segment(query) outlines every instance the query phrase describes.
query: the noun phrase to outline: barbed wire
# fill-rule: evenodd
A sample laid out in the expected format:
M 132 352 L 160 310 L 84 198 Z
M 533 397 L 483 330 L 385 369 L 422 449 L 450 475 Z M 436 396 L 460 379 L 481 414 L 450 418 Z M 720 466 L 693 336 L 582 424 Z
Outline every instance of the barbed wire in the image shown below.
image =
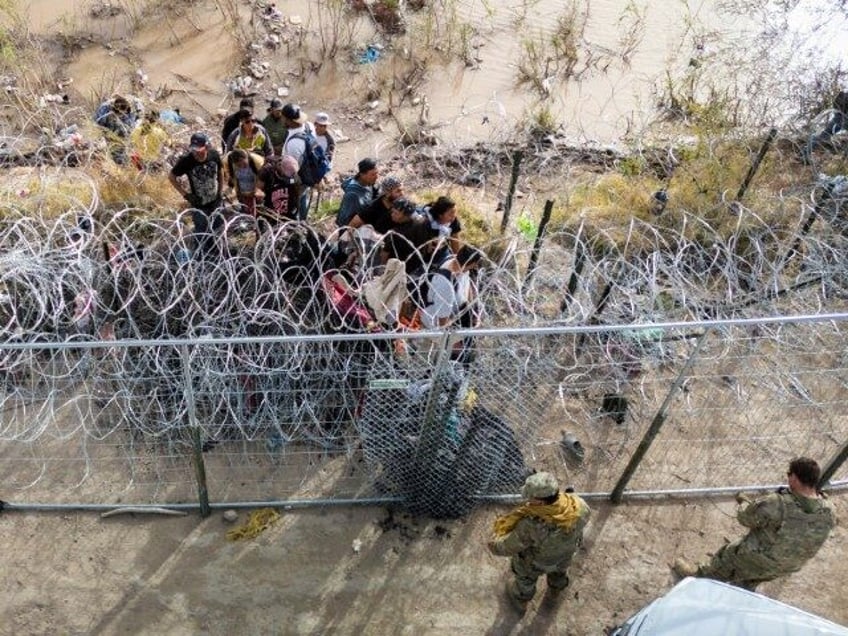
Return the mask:
M 171 220 L 138 220 L 119 212 L 104 225 L 95 222 L 86 206 L 54 220 L 9 214 L 0 226 L 0 244 L 11 247 L 0 256 L 0 337 L 6 342 L 50 342 L 122 339 L 214 338 L 220 336 L 279 336 L 343 330 L 365 332 L 379 323 L 364 304 L 367 319 L 355 321 L 349 307 L 339 307 L 327 293 L 327 276 L 337 272 L 335 246 L 306 224 L 289 223 L 264 231 L 253 217 L 233 213 L 224 224 L 214 257 L 204 258 L 191 252 L 191 237 L 183 214 Z M 596 251 L 581 230 L 549 234 L 530 284 L 526 270 L 531 245 L 516 238 L 498 263 L 490 262 L 476 280 L 485 325 L 598 324 L 642 324 L 667 320 L 693 320 L 762 315 L 766 313 L 819 313 L 843 308 L 846 292 L 842 198 L 817 197 L 815 205 L 822 217 L 834 220 L 818 232 L 776 237 L 767 223 L 750 212 L 745 225 L 745 246 L 740 248 L 741 234 L 725 240 L 698 217 L 683 222 L 699 226 L 698 240 L 633 219 L 621 240 L 612 236 L 603 244 L 623 246 L 617 250 Z M 7 351 L 2 362 L 8 393 L 26 395 L 47 380 L 54 387 L 83 380 L 99 385 L 92 374 L 103 373 L 108 394 L 141 397 L 151 391 L 150 378 L 160 378 L 156 391 L 163 399 L 184 381 L 172 350 L 107 352 L 95 366 L 85 361 L 90 355 L 51 355 L 49 371 L 32 350 Z M 295 346 L 285 361 L 271 349 L 261 346 L 238 350 L 205 351 L 190 366 L 206 382 L 204 393 L 219 396 L 233 394 L 216 383 L 288 369 L 288 382 L 301 382 L 305 359 Z M 319 396 L 332 390 L 339 377 L 348 377 L 361 356 L 390 359 L 390 351 L 340 352 L 331 347 L 316 355 L 324 366 L 310 362 L 312 390 Z M 135 416 L 130 408 L 124 413 L 142 433 L 157 434 L 184 426 L 184 411 L 158 407 L 163 422 Z M 215 432 L 231 424 L 250 437 L 235 406 L 216 401 L 207 410 L 219 414 Z M 374 273 L 363 268 L 351 271 L 345 281 L 352 295 L 343 302 L 360 301 L 362 286 Z M 605 355 L 609 367 L 624 345 L 607 341 L 595 352 Z M 379 248 L 379 242 L 361 256 L 367 264 Z M 313 403 L 301 403 L 302 412 L 321 410 Z

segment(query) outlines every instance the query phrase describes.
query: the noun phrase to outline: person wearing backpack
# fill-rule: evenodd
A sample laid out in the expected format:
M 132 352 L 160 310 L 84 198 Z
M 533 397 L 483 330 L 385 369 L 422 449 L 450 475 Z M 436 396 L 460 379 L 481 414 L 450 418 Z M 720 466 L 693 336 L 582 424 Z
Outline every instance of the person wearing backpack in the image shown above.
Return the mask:
M 330 170 L 330 165 L 321 147 L 318 143 L 311 127 L 307 125 L 307 118 L 298 105 L 288 103 L 281 109 L 288 129 L 288 135 L 282 149 L 283 155 L 293 156 L 298 163 L 298 174 L 302 187 L 298 208 L 298 217 L 301 221 L 306 219 L 311 201 L 312 188 L 318 185 Z
M 464 327 L 473 327 L 475 320 L 461 320 L 464 315 L 473 313 L 471 306 L 474 300 L 474 294 L 470 276 L 470 271 L 479 265 L 482 258 L 482 251 L 467 245 L 462 247 L 456 255 L 450 254 L 446 259 L 431 269 L 417 281 L 413 301 L 418 305 L 422 327 L 432 329 L 446 327 L 455 322 Z

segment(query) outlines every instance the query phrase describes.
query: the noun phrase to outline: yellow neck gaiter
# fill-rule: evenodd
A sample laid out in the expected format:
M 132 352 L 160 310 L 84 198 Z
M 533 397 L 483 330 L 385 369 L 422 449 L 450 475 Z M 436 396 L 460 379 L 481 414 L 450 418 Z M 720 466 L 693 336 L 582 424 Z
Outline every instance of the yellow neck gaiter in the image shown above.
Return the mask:
M 533 517 L 557 526 L 564 531 L 571 531 L 579 520 L 581 507 L 579 498 L 573 495 L 563 493 L 559 493 L 558 499 L 551 505 L 538 505 L 524 504 L 508 514 L 495 519 L 493 530 L 496 538 L 501 538 L 513 530 L 520 520 L 526 517 Z

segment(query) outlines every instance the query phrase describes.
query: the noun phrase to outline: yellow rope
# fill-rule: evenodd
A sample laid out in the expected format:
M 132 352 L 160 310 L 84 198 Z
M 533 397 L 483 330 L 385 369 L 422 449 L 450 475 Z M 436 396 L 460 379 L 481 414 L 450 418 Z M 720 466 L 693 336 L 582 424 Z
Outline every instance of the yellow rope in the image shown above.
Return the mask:
M 273 508 L 264 508 L 253 511 L 246 523 L 227 532 L 226 536 L 228 540 L 234 541 L 254 538 L 260 534 L 281 517 Z
M 468 412 L 472 410 L 476 404 L 478 399 L 478 394 L 474 388 L 469 388 L 463 401 L 461 405 L 462 410 Z

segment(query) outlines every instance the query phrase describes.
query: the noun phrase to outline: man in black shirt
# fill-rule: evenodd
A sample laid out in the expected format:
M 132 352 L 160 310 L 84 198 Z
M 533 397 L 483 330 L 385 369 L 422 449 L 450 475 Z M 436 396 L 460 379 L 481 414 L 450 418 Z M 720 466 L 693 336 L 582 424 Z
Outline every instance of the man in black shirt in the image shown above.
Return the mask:
M 178 159 L 169 175 L 169 180 L 173 187 L 184 197 L 191 207 L 192 218 L 198 243 L 197 247 L 199 251 L 206 251 L 211 245 L 211 237 L 209 233 L 209 219 L 212 214 L 222 203 L 223 172 L 220 154 L 210 146 L 208 137 L 200 132 L 192 134 L 189 152 Z M 213 220 L 213 230 L 217 228 L 223 220 L 218 217 Z M 179 178 L 183 176 L 187 177 L 189 186 L 187 190 Z
M 371 225 L 376 233 L 383 234 L 392 229 L 395 224 L 392 218 L 393 203 L 402 198 L 404 193 L 400 180 L 390 175 L 381 181 L 380 188 L 380 195 L 369 205 L 352 217 L 349 226 L 354 229 L 358 228 L 364 225 Z
M 390 258 L 395 258 L 403 261 L 407 272 L 412 273 L 424 268 L 424 260 L 419 249 L 430 240 L 428 225 L 424 219 L 417 213 L 415 205 L 411 201 L 402 198 L 393 202 L 389 217 L 391 225 L 385 232 L 381 253 L 381 260 L 385 263 Z

